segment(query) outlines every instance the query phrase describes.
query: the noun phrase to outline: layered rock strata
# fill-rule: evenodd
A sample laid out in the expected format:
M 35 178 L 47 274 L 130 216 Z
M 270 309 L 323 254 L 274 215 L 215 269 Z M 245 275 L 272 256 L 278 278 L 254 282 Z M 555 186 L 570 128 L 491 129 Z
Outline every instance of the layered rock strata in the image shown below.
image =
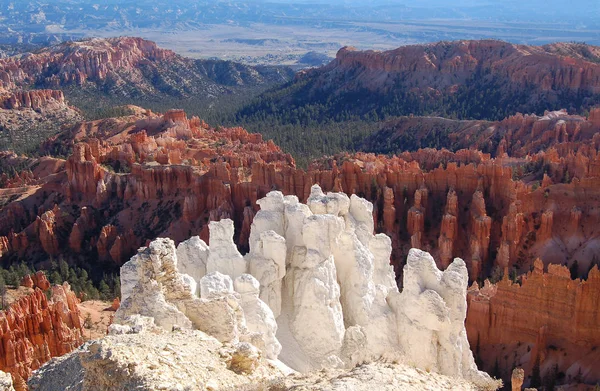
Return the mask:
M 521 366 L 525 371 L 527 385 L 535 362 L 539 359 L 542 376 L 553 371 L 555 367 L 566 376 L 561 381 L 568 383 L 580 382 L 594 384 L 600 380 L 597 364 L 599 357 L 595 347 L 600 343 L 600 337 L 597 332 L 597 320 L 599 315 L 598 302 L 600 298 L 600 273 L 595 265 L 589 272 L 586 280 L 572 279 L 568 268 L 558 265 L 549 265 L 546 273 L 542 261 L 536 260 L 534 269 L 521 277 L 519 284 L 505 278 L 496 284 L 487 284 L 480 288 L 475 284 L 470 288 L 468 296 L 469 309 L 466 321 L 466 327 L 470 343 L 486 369 L 490 370 L 498 361 L 503 376 L 507 379 L 513 366 Z M 507 360 L 497 360 L 500 351 L 514 351 Z
M 0 314 L 0 370 L 8 372 L 13 376 L 15 389 L 19 391 L 27 389 L 25 383 L 33 371 L 37 369 L 53 357 L 61 356 L 80 346 L 83 342 L 83 331 L 77 305 L 78 301 L 68 284 L 53 286 L 49 300 L 44 291 L 37 289 L 29 295 L 21 298 Z M 45 285 L 42 281 L 36 284 Z
M 393 238 L 393 260 L 397 273 L 401 274 L 403 261 L 412 245 L 430 251 L 444 268 L 454 256 L 463 257 L 470 271 L 470 280 L 488 276 L 494 267 L 527 270 L 538 256 L 548 263 L 580 261 L 582 271 L 593 257 L 598 239 L 593 227 L 600 222 L 598 190 L 599 143 L 567 143 L 524 160 L 511 158 L 494 159 L 475 150 L 447 151 L 422 150 L 389 158 L 366 153 L 318 160 L 306 171 L 296 169 L 292 159 L 273 144 L 239 128 L 212 130 L 197 118 L 183 119 L 180 112 L 160 115 L 139 109 L 137 114 L 118 120 L 104 120 L 81 124 L 45 146 L 54 150 L 67 141 L 75 143 L 73 153 L 66 162 L 52 159 L 29 163 L 32 171 L 4 180 L 14 186 L 1 191 L 13 200 L 0 210 L 0 251 L 7 256 L 53 254 L 62 247 L 72 254 L 84 254 L 121 265 L 141 245 L 158 236 L 169 236 L 178 243 L 196 234 L 208 241 L 208 221 L 230 218 L 234 221 L 236 245 L 245 250 L 249 248 L 250 226 L 260 206 L 255 202 L 273 188 L 307 201 L 312 183 L 320 182 L 324 189 L 362 195 L 374 202 L 375 228 Z M 540 183 L 514 179 L 519 170 L 545 167 L 546 174 Z M 574 222 L 569 225 L 557 225 L 552 222 L 565 219 Z M 570 183 L 562 183 L 568 172 Z M 5 159 L 12 162 L 16 159 L 7 155 Z
M 285 81 L 292 73 L 282 69 L 256 68 L 226 61 L 195 60 L 177 55 L 173 51 L 160 48 L 154 42 L 134 37 L 119 37 L 105 39 L 97 38 L 68 42 L 43 48 L 34 52 L 11 56 L 0 59 L 0 93 L 7 93 L 34 85 L 49 88 L 59 88 L 73 86 L 85 86 L 84 95 L 87 89 L 98 89 L 94 92 L 105 92 L 105 88 L 128 96 L 154 93 L 161 94 L 168 90 L 167 94 L 186 96 L 203 91 L 215 94 L 234 91 L 231 86 L 256 85 L 264 82 Z M 157 79 L 156 74 L 160 73 L 161 77 Z

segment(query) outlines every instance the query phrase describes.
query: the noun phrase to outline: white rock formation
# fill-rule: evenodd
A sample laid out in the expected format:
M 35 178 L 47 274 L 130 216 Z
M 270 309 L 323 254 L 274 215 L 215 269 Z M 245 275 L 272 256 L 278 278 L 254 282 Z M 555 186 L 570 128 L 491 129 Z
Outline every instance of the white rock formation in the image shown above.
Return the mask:
M 340 292 L 332 250 L 336 239 L 343 228 L 343 220 L 336 216 L 330 215 L 314 215 L 305 219 L 302 236 L 305 246 L 294 253 L 289 274 L 285 277 L 292 306 L 292 311 L 282 316 L 288 316 L 290 329 L 294 337 L 305 354 L 310 358 L 311 362 L 307 363 L 310 367 L 317 368 L 334 362 L 336 367 L 341 363 L 340 356 L 345 329 L 340 301 Z
M 110 335 L 100 340 L 91 341 L 67 355 L 51 360 L 33 374 L 28 383 L 29 391 L 119 391 L 128 390 L 145 391 L 168 390 L 258 390 L 262 389 L 306 391 L 445 391 L 449 390 L 472 391 L 481 390 L 464 380 L 424 371 L 405 364 L 392 364 L 379 361 L 347 370 L 343 369 L 311 372 L 307 374 L 290 374 L 269 362 L 256 358 L 256 351 L 244 343 L 233 346 L 226 346 L 202 332 L 194 330 L 183 330 L 177 332 L 144 334 Z
M 268 389 L 270 384 L 276 385 L 276 380 L 286 376 L 285 372 L 263 359 L 255 347 L 247 343 L 224 345 L 214 338 L 198 330 L 182 330 L 174 332 L 165 332 L 113 335 L 87 343 L 65 356 L 50 361 L 32 375 L 29 381 L 30 391 L 123 391 L 127 390 L 148 391 L 167 390 L 171 391 L 200 390 L 214 391 L 223 390 L 247 390 Z
M 175 326 L 186 328 L 191 328 L 192 324 L 178 306 L 182 301 L 192 299 L 196 288 L 195 283 L 192 279 L 177 272 L 177 260 L 173 241 L 169 239 L 156 239 L 146 248 L 140 249 L 136 255 L 121 268 L 122 298 L 121 305 L 115 315 L 114 323 L 126 323 L 129 316 L 140 315 L 153 318 L 156 325 L 170 331 Z M 193 286 L 189 285 L 193 281 Z
M 210 248 L 197 237 L 180 244 L 176 251 L 170 239 L 158 239 L 139 251 L 121 270 L 123 301 L 115 319 L 114 333 L 127 333 L 149 328 L 145 317 L 153 318 L 156 325 L 168 331 L 174 328 L 198 329 L 225 343 L 240 347 L 242 367 L 253 367 L 258 359 L 253 349 L 259 349 L 263 358 L 278 359 L 298 371 L 349 366 L 382 358 L 405 361 L 416 367 L 470 380 L 481 387 L 492 388 L 496 385 L 487 374 L 477 371 L 465 333 L 467 271 L 463 261 L 458 259 L 444 272 L 439 271 L 429 254 L 414 249 L 410 251 L 404 273 L 404 291 L 400 293 L 396 285 L 393 270 L 389 263 L 392 248 L 390 238 L 382 234 L 374 235 L 373 206 L 364 199 L 339 193 L 324 193 L 315 185 L 305 206 L 294 196 L 284 196 L 279 192 L 271 192 L 257 203 L 262 207 L 253 220 L 250 236 L 250 252 L 243 258 L 233 242 L 233 222 L 228 219 L 210 223 Z
M 257 203 L 261 208 L 253 218 L 249 240 L 250 252 L 254 252 L 256 246 L 261 239 L 261 233 L 270 230 L 281 236 L 284 236 L 284 195 L 280 192 L 275 191 L 268 193 L 266 197 L 257 201 Z
M 12 377 L 10 374 L 2 371 L 0 371 L 0 391 L 14 391 Z
M 198 281 L 186 274 L 179 273 L 177 252 L 172 240 L 159 238 L 152 242 L 149 247 L 140 249 L 137 254 L 121 268 L 122 281 L 126 284 L 121 305 L 115 315 L 110 331 L 115 334 L 128 334 L 152 329 L 152 323 L 168 332 L 174 329 L 198 329 L 216 338 L 220 341 L 234 344 L 243 341 L 253 343 L 263 350 L 265 356 L 275 360 L 282 347 L 275 337 L 277 326 L 274 315 L 268 306 L 258 298 L 258 282 L 251 276 L 242 273 L 238 284 L 242 294 L 234 292 L 234 284 L 230 276 L 216 271 L 206 274 Z M 231 255 L 237 263 L 240 254 L 227 249 L 220 251 L 210 251 L 209 258 L 217 267 L 222 264 L 232 266 Z M 215 224 L 211 232 L 211 241 L 216 235 L 227 231 L 229 223 Z M 220 250 L 226 248 L 227 239 L 216 236 L 215 242 L 221 244 Z M 249 276 L 252 280 L 249 284 L 257 289 L 256 296 L 245 282 Z M 206 256 L 205 246 L 199 246 L 203 250 L 198 258 Z M 199 264 L 196 259 L 188 259 L 188 264 Z M 215 256 L 220 254 L 226 257 L 220 261 Z M 247 316 L 244 312 L 243 307 L 247 307 Z M 251 324 L 247 328 L 247 319 Z
M 260 284 L 252 275 L 244 274 L 234 281 L 235 291 L 239 293 L 241 297 L 240 303 L 245 315 L 246 325 L 250 333 L 258 333 L 264 344 L 264 351 L 268 359 L 277 359 L 281 349 L 281 345 L 276 338 L 277 324 L 273 313 L 264 301 L 259 299 Z
M 208 262 L 209 252 L 209 248 L 207 244 L 197 236 L 194 236 L 189 239 L 180 243 L 177 247 L 178 269 L 179 273 L 187 274 L 192 277 L 195 281 L 199 281 L 203 276 L 207 274 L 206 270 L 206 266 Z M 197 296 L 200 292 L 196 292 Z
M 404 270 L 404 285 L 402 293 L 392 298 L 391 302 L 397 313 L 397 328 L 401 345 L 409 362 L 420 368 L 437 372 L 445 375 L 464 378 L 483 388 L 493 388 L 494 382 L 486 373 L 477 370 L 468 342 L 464 325 L 467 310 L 466 295 L 468 284 L 468 275 L 465 263 L 457 257 L 444 272 L 437 269 L 435 262 L 429 253 L 416 249 L 411 249 Z
M 234 227 L 233 221 L 229 219 L 224 219 L 220 221 L 212 221 L 209 223 L 210 237 L 209 235 L 210 249 L 206 265 L 206 272 L 209 273 L 216 271 L 228 275 L 234 279 L 247 272 L 247 267 L 246 262 L 233 241 Z
M 259 280 L 260 284 L 260 298 L 269 305 L 276 317 L 280 315 L 281 309 L 281 300 L 282 282 L 286 272 L 286 258 L 287 248 L 285 239 L 272 230 L 260 232 L 260 235 L 256 238 L 251 251 L 246 257 L 249 267 L 249 272 Z

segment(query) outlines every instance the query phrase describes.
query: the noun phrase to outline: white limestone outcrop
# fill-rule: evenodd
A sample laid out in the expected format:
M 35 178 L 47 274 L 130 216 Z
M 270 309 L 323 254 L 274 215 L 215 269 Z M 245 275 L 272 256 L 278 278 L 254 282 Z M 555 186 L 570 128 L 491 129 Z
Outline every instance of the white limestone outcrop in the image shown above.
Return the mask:
M 251 274 L 244 274 L 234 280 L 234 285 L 235 291 L 239 293 L 241 297 L 240 303 L 245 315 L 246 325 L 250 333 L 258 333 L 265 347 L 264 352 L 268 358 L 276 360 L 281 350 L 281 345 L 276 337 L 277 327 L 275 316 L 266 303 L 259 299 L 260 284 Z
M 178 272 L 178 253 L 172 240 L 160 238 L 154 241 L 146 248 L 141 248 L 135 256 L 121 268 L 121 278 L 125 286 L 122 292 L 123 299 L 120 307 L 116 313 L 110 331 L 114 334 L 128 334 L 150 329 L 145 319 L 151 319 L 155 325 L 167 331 L 178 329 L 195 329 L 200 330 L 225 343 L 251 342 L 262 350 L 266 357 L 276 359 L 281 347 L 275 336 L 277 326 L 274 315 L 268 306 L 258 298 L 259 283 L 251 276 L 241 273 L 237 285 L 241 292 L 235 292 L 232 278 L 228 275 L 215 271 L 202 275 L 196 270 L 190 271 L 200 278 L 197 282 L 192 276 Z M 218 268 L 222 265 L 233 274 L 243 270 L 230 267 L 240 260 L 241 255 L 236 251 L 238 257 L 227 246 L 231 238 L 222 238 L 218 236 L 232 234 L 227 221 L 223 223 L 211 225 L 211 239 L 218 243 L 217 250 L 208 252 L 201 243 L 196 247 L 202 250 L 198 255 L 198 259 L 211 259 Z M 197 260 L 187 258 L 187 266 L 202 263 Z M 190 247 L 187 243 L 179 249 Z M 224 256 L 222 261 L 215 257 Z M 256 287 L 256 293 L 249 287 Z
M 174 243 L 169 239 L 156 239 L 146 248 L 140 249 L 136 255 L 121 268 L 122 296 L 121 305 L 115 315 L 114 323 L 126 323 L 129 316 L 138 315 L 153 318 L 156 325 L 170 331 L 175 326 L 185 328 L 192 328 L 192 323 L 181 310 L 181 302 L 192 299 L 192 291 L 196 291 L 196 284 L 191 277 L 177 273 L 177 260 Z
M 52 359 L 33 374 L 28 383 L 29 391 L 119 391 L 128 390 L 145 391 L 168 390 L 267 390 L 354 391 L 445 391 L 449 390 L 481 391 L 467 381 L 421 370 L 402 363 L 389 363 L 378 361 L 354 368 L 318 371 L 307 374 L 292 374 L 256 357 L 257 352 L 245 343 L 234 345 L 224 345 L 215 339 L 198 330 L 181 330 L 174 332 L 162 332 L 147 334 L 110 335 L 99 340 L 92 341 L 64 356 Z M 10 382 L 10 374 L 6 380 Z
M 179 272 L 191 276 L 195 281 L 199 281 L 203 276 L 207 274 L 206 270 L 206 266 L 208 262 L 209 248 L 207 244 L 197 236 L 194 236 L 189 239 L 180 243 L 177 247 L 178 269 Z
M 429 253 L 416 249 L 411 249 L 404 270 L 404 286 L 401 294 L 393 298 L 392 305 L 396 310 L 398 335 L 406 356 L 415 366 L 450 376 L 464 378 L 483 388 L 488 388 L 493 382 L 486 373 L 478 371 L 470 350 L 464 325 L 467 310 L 466 295 L 468 284 L 468 275 L 465 262 L 457 257 L 443 273 L 438 269 L 434 260 Z
M 222 342 L 236 345 L 250 343 L 260 351 L 263 357 L 280 360 L 294 369 L 305 372 L 322 368 L 350 367 L 358 363 L 384 358 L 409 362 L 416 367 L 466 379 L 482 387 L 493 388 L 496 384 L 488 375 L 477 370 L 466 337 L 465 331 L 467 270 L 462 260 L 456 259 L 445 272 L 438 270 L 429 254 L 414 249 L 410 251 L 404 273 L 404 290 L 400 293 L 396 285 L 393 270 L 390 265 L 391 241 L 386 235 L 373 233 L 373 204 L 355 195 L 349 197 L 341 193 L 325 193 L 315 184 L 305 206 L 294 196 L 284 196 L 276 190 L 257 202 L 261 208 L 254 218 L 249 239 L 251 252 L 242 257 L 233 241 L 233 222 L 228 219 L 210 223 L 210 248 L 197 237 L 181 243 L 177 249 L 169 239 L 158 239 L 139 251 L 121 270 L 123 300 L 114 323 L 132 324 L 134 314 L 153 318 L 156 325 L 166 330 L 188 328 L 201 330 Z
M 209 224 L 210 237 L 209 235 L 210 249 L 207 260 L 206 267 L 206 273 L 219 272 L 228 275 L 234 279 L 247 272 L 246 261 L 239 252 L 233 240 L 234 228 L 233 220 L 228 219 L 224 219 L 219 221 L 211 221 Z

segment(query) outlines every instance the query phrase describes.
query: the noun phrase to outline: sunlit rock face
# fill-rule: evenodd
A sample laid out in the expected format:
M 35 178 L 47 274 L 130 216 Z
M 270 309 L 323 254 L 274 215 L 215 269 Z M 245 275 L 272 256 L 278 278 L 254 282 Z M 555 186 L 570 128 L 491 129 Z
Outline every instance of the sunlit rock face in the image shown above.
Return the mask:
M 115 316 L 115 324 L 132 324 L 131 318 L 141 315 L 153 320 L 154 324 L 168 331 L 183 328 L 199 329 L 223 342 L 235 343 L 248 342 L 256 346 L 265 357 L 280 360 L 291 368 L 304 372 L 322 368 L 341 368 L 382 358 L 406 361 L 417 367 L 468 380 L 479 385 L 492 387 L 495 383 L 488 375 L 477 370 L 468 343 L 464 326 L 468 277 L 465 262 L 456 258 L 443 273 L 429 254 L 415 249 L 410 251 L 404 273 L 404 292 L 398 291 L 390 264 L 391 240 L 384 234 L 373 235 L 372 203 L 354 195 L 350 197 L 342 193 L 323 193 L 319 185 L 314 185 L 305 206 L 297 198 L 274 191 L 258 202 L 262 209 L 254 217 L 249 236 L 250 252 L 242 257 L 233 243 L 233 222 L 228 219 L 210 223 L 210 247 L 197 237 L 183 242 L 176 248 L 171 239 L 156 239 L 121 268 L 122 303 Z

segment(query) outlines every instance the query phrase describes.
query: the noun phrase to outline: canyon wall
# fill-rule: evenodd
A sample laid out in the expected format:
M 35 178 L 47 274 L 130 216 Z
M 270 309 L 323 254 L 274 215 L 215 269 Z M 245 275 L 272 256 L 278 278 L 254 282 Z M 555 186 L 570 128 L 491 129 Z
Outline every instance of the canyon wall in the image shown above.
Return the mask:
M 291 77 L 292 71 L 284 68 L 266 67 L 254 67 L 226 61 L 196 60 L 180 56 L 170 50 L 160 48 L 154 42 L 134 37 L 95 38 L 63 43 L 42 48 L 37 51 L 0 59 L 0 94 L 36 87 L 57 89 L 64 88 L 68 96 L 71 88 L 87 86 L 71 96 L 78 98 L 86 98 L 97 99 L 98 95 L 108 92 L 135 98 L 152 94 L 155 99 L 156 95 L 200 98 L 196 95 L 209 93 L 215 96 L 223 93 L 234 94 L 241 92 L 230 87 L 235 86 L 271 84 L 284 82 Z
M 342 48 L 337 54 L 335 60 L 327 66 L 324 72 L 334 69 L 338 72 L 360 69 L 358 77 L 348 83 L 356 83 L 373 90 L 392 87 L 390 81 L 376 75 L 383 73 L 406 75 L 403 84 L 411 84 L 424 91 L 428 85 L 437 90 L 450 89 L 464 82 L 478 71 L 483 73 L 487 70 L 492 71 L 495 76 L 506 80 L 510 85 L 503 87 L 514 88 L 518 86 L 531 85 L 544 91 L 559 90 L 563 89 L 588 91 L 594 93 L 600 92 L 600 67 L 577 50 L 577 46 L 561 43 L 539 46 L 516 45 L 496 40 L 441 42 L 422 45 L 411 45 L 388 51 L 359 51 L 351 47 Z M 591 46 L 592 56 L 600 54 L 598 48 Z
M 431 253 L 440 269 L 447 268 L 454 256 L 464 259 L 471 281 L 480 281 L 489 276 L 511 276 L 529 271 L 539 256 L 545 264 L 579 264 L 575 274 L 584 277 L 598 257 L 600 213 L 600 165 L 597 140 L 588 138 L 557 140 L 554 147 L 531 156 L 514 157 L 508 153 L 496 158 L 475 150 L 450 151 L 425 149 L 389 157 L 362 153 L 324 158 L 314 162 L 306 171 L 295 167 L 293 159 L 271 142 L 240 128 L 211 128 L 197 118 L 189 118 L 180 110 L 161 115 L 137 108 L 130 117 L 82 123 L 46 143 L 44 148 L 70 144 L 74 150 L 67 160 L 46 158 L 31 162 L 30 174 L 8 179 L 12 185 L 0 191 L 8 201 L 0 211 L 0 248 L 5 261 L 25 256 L 41 261 L 60 253 L 73 263 L 82 255 L 94 260 L 94 267 L 114 268 L 123 264 L 137 249 L 157 237 L 170 237 L 177 243 L 197 234 L 210 245 L 209 222 L 229 218 L 235 223 L 235 243 L 245 252 L 252 249 L 251 227 L 260 208 L 257 202 L 275 188 L 304 202 L 310 198 L 312 185 L 318 183 L 326 191 L 342 191 L 372 200 L 373 230 L 390 235 L 392 264 L 400 281 L 408 250 L 414 245 Z M 502 356 L 495 347 L 510 343 L 502 337 L 501 324 L 473 314 L 467 324 L 480 323 L 479 345 L 485 366 Z M 520 336 L 521 349 L 553 345 L 561 349 L 572 345 L 571 340 L 527 343 L 547 320 L 540 318 Z M 550 335 L 565 335 L 571 332 L 569 325 L 558 322 Z M 514 298 L 516 287 L 501 290 L 497 300 Z M 541 170 L 521 177 L 514 172 L 529 165 Z M 523 299 L 510 307 L 520 314 L 529 304 Z M 554 303 L 543 301 L 536 304 L 541 311 L 550 311 Z M 500 368 L 506 368 L 520 360 L 500 360 Z M 582 296 L 594 297 L 592 292 L 582 288 Z M 597 129 L 591 113 L 589 129 Z M 560 118 L 547 122 L 553 130 Z M 522 295 L 538 298 L 536 290 Z M 520 358 L 529 353 L 515 348 Z M 582 330 L 584 340 L 591 336 Z M 553 349 L 547 356 L 557 355 Z
M 526 272 L 538 256 L 546 263 L 572 263 L 577 259 L 582 273 L 590 266 L 599 240 L 594 228 L 600 221 L 600 160 L 597 146 L 589 143 L 566 142 L 526 159 L 508 157 L 491 159 L 489 155 L 472 150 L 461 150 L 454 153 L 443 150 L 421 150 L 389 158 L 370 154 L 342 155 L 317 161 L 305 172 L 294 167 L 293 159 L 273 144 L 240 128 L 213 130 L 196 118 L 188 119 L 183 112 L 168 112 L 164 117 L 150 112 L 141 112 L 123 120 L 104 120 L 81 124 L 56 139 L 57 144 L 71 139 L 73 152 L 64 165 L 44 166 L 34 170 L 28 186 L 20 189 L 28 195 L 5 206 L 0 212 L 0 231 L 3 254 L 56 254 L 59 248 L 67 248 L 73 253 L 93 254 L 103 261 L 121 264 L 149 239 L 167 235 L 178 242 L 195 233 L 206 239 L 208 221 L 230 218 L 234 220 L 239 247 L 246 250 L 250 224 L 259 207 L 255 202 L 273 188 L 307 200 L 312 185 L 318 183 L 325 189 L 360 195 L 374 202 L 375 230 L 391 235 L 394 249 L 392 256 L 397 272 L 411 245 L 431 252 L 442 267 L 453 257 L 463 257 L 469 269 L 471 281 L 488 276 L 492 269 Z M 532 163 L 545 168 L 543 182 L 513 179 L 516 168 Z M 560 183 L 566 172 L 572 173 L 568 183 Z M 565 225 L 555 221 L 571 221 Z
M 564 380 L 594 384 L 600 380 L 597 365 L 600 355 L 596 348 L 600 345 L 600 337 L 597 326 L 600 313 L 597 303 L 600 298 L 600 272 L 597 266 L 593 266 L 587 276 L 587 280 L 571 279 L 569 268 L 559 265 L 549 265 L 546 273 L 543 264 L 539 259 L 534 262 L 533 270 L 522 276 L 518 283 L 505 278 L 495 284 L 486 283 L 481 289 L 475 284 L 470 288 L 468 296 L 469 308 L 466 323 L 470 344 L 488 371 L 497 364 L 506 379 L 514 366 L 523 366 L 527 377 L 531 376 L 534 364 L 538 359 L 542 375 L 553 370 L 555 366 L 565 376 Z M 506 360 L 499 359 L 505 351 L 508 356 Z
M 0 313 L 0 370 L 8 372 L 12 375 L 15 389 L 19 391 L 27 390 L 25 383 L 31 373 L 53 357 L 61 356 L 80 346 L 83 342 L 81 322 L 77 305 L 78 300 L 70 289 L 69 285 L 65 283 L 51 288 L 50 300 L 44 291 L 37 289 L 32 293 L 19 299 L 6 310 Z M 37 275 L 33 279 L 36 284 L 49 288 L 46 280 Z
M 119 69 L 139 73 L 136 69 L 144 61 L 164 60 L 176 56 L 173 51 L 158 48 L 155 43 L 138 38 L 118 38 L 107 40 L 96 39 L 74 43 L 66 43 L 64 48 L 60 46 L 24 57 L 10 57 L 0 61 L 0 89 L 13 90 L 19 86 L 36 83 L 54 87 L 74 83 L 81 85 L 89 79 L 96 81 L 104 81 Z M 60 71 L 53 74 L 45 71 L 50 66 L 59 67 Z
M 20 91 L 5 95 L 0 97 L 0 108 L 9 109 L 13 109 L 30 108 L 35 110 L 39 110 L 51 104 L 54 104 L 58 106 L 66 104 L 63 92 L 59 90 L 31 90 L 29 91 Z
M 420 117 L 416 116 L 402 117 L 385 122 L 380 130 L 373 133 L 363 141 L 360 150 L 384 154 L 397 153 L 407 150 L 415 150 L 421 148 L 446 148 L 453 151 L 464 149 L 474 149 L 488 152 L 494 157 L 509 156 L 515 158 L 524 158 L 546 152 L 554 148 L 572 150 L 575 156 L 580 148 L 585 152 L 588 144 L 598 149 L 600 138 L 597 134 L 599 126 L 597 117 L 600 113 L 600 108 L 592 107 L 587 118 L 579 115 L 568 114 L 566 110 L 547 111 L 542 115 L 528 114 L 524 115 L 519 113 L 499 121 L 467 120 L 455 120 L 438 117 Z M 522 176 L 525 172 L 517 172 Z

